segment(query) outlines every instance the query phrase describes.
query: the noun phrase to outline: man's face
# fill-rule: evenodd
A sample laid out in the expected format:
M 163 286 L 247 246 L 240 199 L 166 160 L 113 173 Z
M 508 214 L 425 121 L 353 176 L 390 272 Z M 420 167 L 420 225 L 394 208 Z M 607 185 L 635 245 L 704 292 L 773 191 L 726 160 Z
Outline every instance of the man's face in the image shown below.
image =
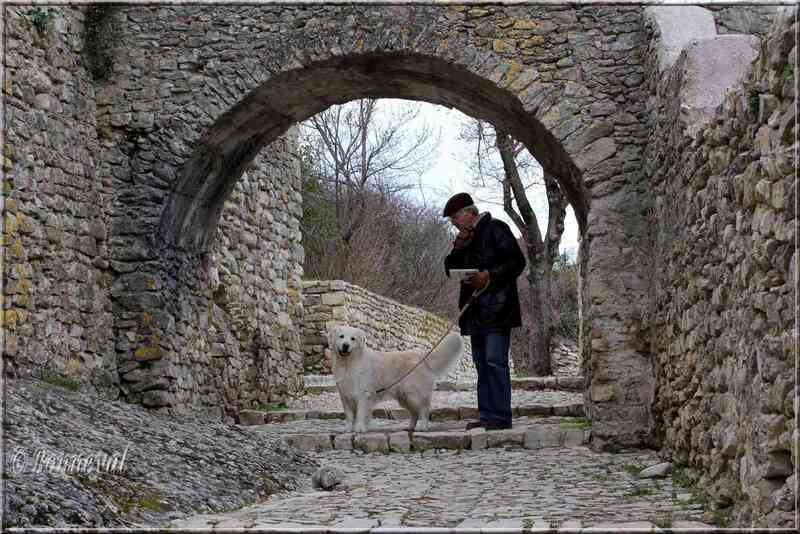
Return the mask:
M 472 218 L 470 212 L 463 210 L 461 210 L 449 217 L 450 222 L 459 230 L 463 230 L 471 228 L 471 222 Z

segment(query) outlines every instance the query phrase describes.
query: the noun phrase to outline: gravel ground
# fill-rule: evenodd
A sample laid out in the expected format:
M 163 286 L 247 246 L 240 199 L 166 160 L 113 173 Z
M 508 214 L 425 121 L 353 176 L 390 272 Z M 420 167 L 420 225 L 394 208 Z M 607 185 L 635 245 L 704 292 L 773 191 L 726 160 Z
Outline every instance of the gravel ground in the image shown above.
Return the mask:
M 310 478 L 317 466 L 309 457 L 282 444 L 277 436 L 260 434 L 216 421 L 157 414 L 140 406 L 105 400 L 89 394 L 73 392 L 39 380 L 6 380 L 3 427 L 4 474 L 3 527 L 122 527 L 136 524 L 157 525 L 173 519 L 200 513 L 224 512 L 262 501 L 275 493 L 310 488 Z M 61 454 L 85 459 L 103 453 L 116 456 L 120 470 L 66 469 L 68 473 L 47 467 L 44 453 L 56 460 Z

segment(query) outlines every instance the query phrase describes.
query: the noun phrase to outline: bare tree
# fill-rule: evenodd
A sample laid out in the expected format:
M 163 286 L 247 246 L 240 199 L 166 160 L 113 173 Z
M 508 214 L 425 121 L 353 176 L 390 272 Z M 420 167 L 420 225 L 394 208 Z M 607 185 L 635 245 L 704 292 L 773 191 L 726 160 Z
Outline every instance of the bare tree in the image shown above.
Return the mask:
M 343 274 L 349 273 L 353 237 L 359 229 L 363 228 L 367 220 L 367 199 L 370 194 L 382 199 L 413 187 L 413 179 L 427 168 L 437 146 L 432 129 L 426 125 L 413 131 L 407 126 L 419 116 L 420 104 L 410 103 L 395 108 L 393 112 L 383 110 L 378 99 L 361 99 L 344 105 L 334 106 L 316 115 L 301 125 L 302 143 L 309 148 L 309 158 L 313 173 L 321 184 L 332 189 L 334 197 L 336 237 L 332 244 L 332 254 L 339 262 L 336 269 Z M 378 202 L 372 209 L 385 210 L 385 202 Z
M 448 228 L 436 210 L 411 199 L 408 193 L 415 186 L 436 153 L 439 138 L 429 126 L 411 127 L 421 112 L 421 105 L 409 102 L 399 106 L 383 106 L 383 101 L 365 99 L 330 108 L 302 124 L 301 153 L 304 181 L 304 216 L 302 226 L 306 251 L 306 274 L 321 278 L 340 278 L 410 305 L 421 306 L 431 311 L 448 312 L 449 294 L 442 266 L 450 244 Z
M 503 208 L 522 235 L 528 262 L 529 299 L 528 297 L 529 337 L 527 371 L 536 376 L 546 376 L 552 374 L 550 352 L 553 324 L 550 314 L 550 288 L 554 262 L 558 257 L 558 248 L 564 229 L 567 201 L 556 180 L 550 173 L 541 169 L 522 144 L 511 138 L 505 131 L 495 131 L 482 121 L 474 120 L 466 124 L 461 133 L 461 139 L 475 143 L 476 151 L 472 161 L 473 181 L 477 186 L 486 187 L 493 183 L 502 187 Z M 533 178 L 540 173 L 546 191 L 549 209 L 546 232 L 542 235 L 537 218 L 528 197 L 528 190 L 535 185 L 542 185 Z M 496 161 L 496 155 L 500 156 L 500 166 Z

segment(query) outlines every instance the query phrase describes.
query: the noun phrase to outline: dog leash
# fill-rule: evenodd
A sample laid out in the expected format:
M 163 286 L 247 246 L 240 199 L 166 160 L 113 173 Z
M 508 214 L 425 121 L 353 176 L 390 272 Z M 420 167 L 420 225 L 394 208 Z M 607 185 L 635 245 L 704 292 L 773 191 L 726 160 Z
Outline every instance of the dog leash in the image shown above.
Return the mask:
M 489 287 L 491 280 L 482 288 L 474 292 L 473 293 L 465 304 L 460 310 L 458 315 L 454 321 L 450 324 L 441 337 L 433 346 L 424 357 L 399 379 L 390 385 L 379 389 L 375 391 L 375 394 L 379 394 L 393 387 L 404 380 L 408 376 L 420 365 L 426 360 L 450 332 L 453 327 L 455 326 L 471 303 L 482 293 Z

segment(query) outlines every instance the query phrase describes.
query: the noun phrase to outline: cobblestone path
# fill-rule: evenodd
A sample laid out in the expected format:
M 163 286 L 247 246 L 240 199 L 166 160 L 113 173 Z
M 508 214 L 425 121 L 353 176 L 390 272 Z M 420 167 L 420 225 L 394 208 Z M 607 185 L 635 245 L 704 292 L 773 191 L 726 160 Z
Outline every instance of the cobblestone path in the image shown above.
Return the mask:
M 431 448 L 398 452 L 367 452 L 356 449 L 308 450 L 321 466 L 339 469 L 343 480 L 330 491 L 307 490 L 278 495 L 265 502 L 229 513 L 199 515 L 170 522 L 170 528 L 297 528 L 305 532 L 310 529 L 353 528 L 363 531 L 417 530 L 422 527 L 470 529 L 495 528 L 511 531 L 530 529 L 582 529 L 613 530 L 624 527 L 648 530 L 654 528 L 711 528 L 702 522 L 703 510 L 688 491 L 673 483 L 672 478 L 647 479 L 636 476 L 641 469 L 661 462 L 654 451 L 638 451 L 615 454 L 594 452 L 582 445 L 524 448 L 520 442 L 475 450 Z M 336 432 L 343 434 L 344 421 L 307 419 L 249 427 L 254 431 L 290 435 Z M 515 408 L 527 402 L 573 403 L 581 394 L 546 391 L 514 393 Z M 321 394 L 298 399 L 289 408 L 311 410 L 341 410 L 336 394 Z M 472 392 L 436 392 L 434 406 L 459 406 L 475 400 Z M 464 421 L 442 421 L 434 424 L 431 433 L 412 432 L 412 437 L 462 432 Z M 402 422 L 375 420 L 371 434 L 402 430 Z M 514 427 L 536 428 L 543 421 L 552 421 L 546 418 L 515 418 Z M 556 418 L 564 424 L 569 418 Z

